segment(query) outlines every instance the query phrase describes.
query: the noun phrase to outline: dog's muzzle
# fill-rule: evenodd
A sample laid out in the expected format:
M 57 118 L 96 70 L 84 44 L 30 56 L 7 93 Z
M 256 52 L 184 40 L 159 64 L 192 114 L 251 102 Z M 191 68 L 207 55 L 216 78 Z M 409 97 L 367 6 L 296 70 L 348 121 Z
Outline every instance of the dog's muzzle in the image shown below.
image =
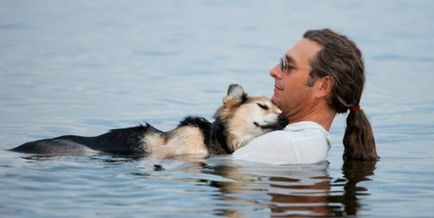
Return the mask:
M 263 129 L 280 130 L 284 129 L 289 122 L 288 118 L 285 116 L 281 114 L 280 114 L 277 119 L 277 122 L 272 124 L 262 125 L 260 125 L 256 122 L 253 123 L 258 127 L 262 128 Z

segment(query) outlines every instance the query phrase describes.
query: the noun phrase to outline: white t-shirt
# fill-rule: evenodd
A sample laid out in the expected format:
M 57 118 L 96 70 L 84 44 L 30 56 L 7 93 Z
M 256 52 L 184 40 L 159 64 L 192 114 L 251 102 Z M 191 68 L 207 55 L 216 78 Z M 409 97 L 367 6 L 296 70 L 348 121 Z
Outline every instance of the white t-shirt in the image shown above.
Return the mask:
M 302 121 L 287 125 L 283 130 L 271 132 L 254 139 L 245 146 L 235 151 L 232 155 L 233 159 L 255 162 L 259 162 L 271 164 L 306 164 L 317 163 L 326 160 L 329 148 L 330 148 L 330 134 L 320 125 L 311 121 Z

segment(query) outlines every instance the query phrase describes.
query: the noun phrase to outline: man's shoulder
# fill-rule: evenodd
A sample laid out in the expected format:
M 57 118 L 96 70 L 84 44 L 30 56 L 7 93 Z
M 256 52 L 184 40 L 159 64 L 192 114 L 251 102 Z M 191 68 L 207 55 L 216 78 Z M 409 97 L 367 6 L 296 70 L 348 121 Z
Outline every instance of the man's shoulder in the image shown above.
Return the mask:
M 297 140 L 310 139 L 313 137 L 324 137 L 328 138 L 329 136 L 328 132 L 324 128 L 318 124 L 314 122 L 310 121 L 300 121 L 302 122 L 293 123 L 286 126 L 283 130 L 279 130 L 273 131 L 253 139 L 253 141 L 258 142 L 264 143 L 269 142 L 275 142 L 273 143 L 279 142 L 287 144 L 294 140 L 299 141 Z
M 298 122 L 289 124 L 282 130 L 274 131 L 267 134 L 273 134 L 292 135 L 299 135 L 316 133 L 320 133 L 324 135 L 328 136 L 329 133 L 320 125 L 312 121 L 302 121 Z

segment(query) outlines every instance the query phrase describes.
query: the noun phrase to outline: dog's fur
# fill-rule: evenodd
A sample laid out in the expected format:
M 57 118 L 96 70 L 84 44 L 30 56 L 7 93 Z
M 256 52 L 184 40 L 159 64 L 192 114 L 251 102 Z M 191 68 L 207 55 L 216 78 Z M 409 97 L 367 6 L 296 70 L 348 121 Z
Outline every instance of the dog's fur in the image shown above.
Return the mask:
M 214 115 L 215 121 L 211 123 L 203 117 L 187 117 L 173 130 L 166 132 L 159 130 L 148 124 L 128 128 L 111 130 L 110 132 L 94 137 L 88 137 L 68 135 L 50 139 L 45 139 L 26 143 L 10 150 L 12 151 L 48 155 L 72 155 L 87 154 L 91 152 L 105 152 L 123 154 L 148 154 L 159 157 L 169 157 L 186 154 L 198 155 L 205 157 L 211 155 L 231 153 L 245 145 L 254 138 L 273 130 L 282 129 L 287 125 L 288 121 L 286 117 L 282 115 L 280 110 L 266 97 L 248 97 L 241 86 L 233 84 L 228 87 L 227 95 L 223 100 L 223 104 Z

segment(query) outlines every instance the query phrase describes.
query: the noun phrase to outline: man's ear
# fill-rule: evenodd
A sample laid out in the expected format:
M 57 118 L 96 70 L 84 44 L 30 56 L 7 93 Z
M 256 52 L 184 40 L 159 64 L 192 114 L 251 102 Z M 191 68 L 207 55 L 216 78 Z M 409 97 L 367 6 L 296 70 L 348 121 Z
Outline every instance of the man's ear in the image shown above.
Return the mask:
M 230 84 L 227 91 L 227 97 L 226 95 L 223 99 L 223 102 L 224 106 L 229 106 L 229 107 L 241 104 L 242 103 L 247 100 L 247 95 L 243 88 L 240 85 L 236 84 Z
M 314 96 L 318 98 L 324 97 L 329 95 L 332 91 L 335 84 L 335 80 L 330 76 L 325 76 L 321 78 L 318 78 L 315 82 L 315 91 Z

